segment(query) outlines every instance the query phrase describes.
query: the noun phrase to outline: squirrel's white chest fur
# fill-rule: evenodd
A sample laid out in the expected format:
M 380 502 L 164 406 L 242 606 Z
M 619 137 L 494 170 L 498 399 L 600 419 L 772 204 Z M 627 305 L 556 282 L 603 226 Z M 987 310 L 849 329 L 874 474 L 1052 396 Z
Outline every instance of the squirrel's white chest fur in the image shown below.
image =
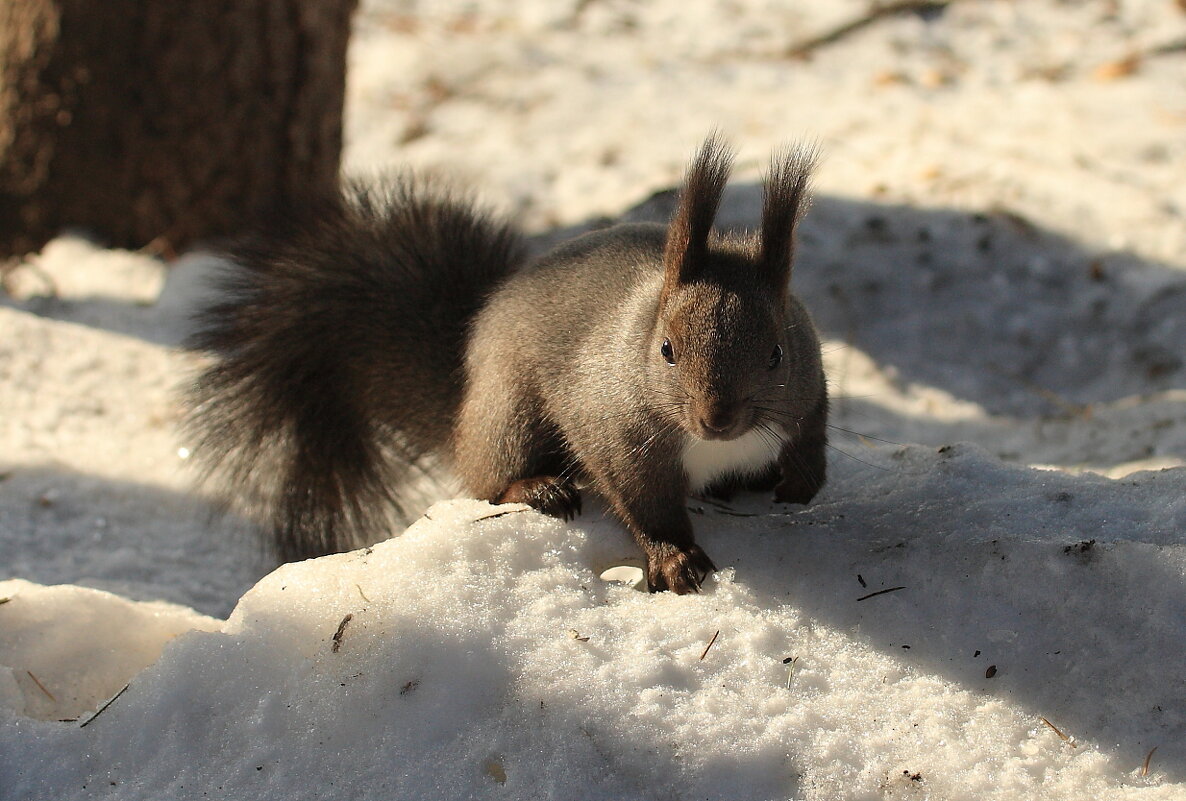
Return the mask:
M 688 479 L 690 492 L 697 492 L 708 486 L 716 479 L 728 474 L 751 475 L 759 472 L 771 464 L 777 457 L 777 449 L 770 441 L 769 435 L 764 439 L 762 433 L 755 429 L 736 439 L 727 441 L 705 440 L 689 437 L 682 453 L 683 466 Z

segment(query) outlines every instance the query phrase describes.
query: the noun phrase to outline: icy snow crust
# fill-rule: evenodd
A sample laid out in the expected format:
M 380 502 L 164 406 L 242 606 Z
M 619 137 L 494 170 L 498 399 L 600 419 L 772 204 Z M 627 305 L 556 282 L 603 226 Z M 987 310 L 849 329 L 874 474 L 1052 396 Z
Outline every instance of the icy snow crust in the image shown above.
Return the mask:
M 598 578 L 610 566 L 639 563 L 636 547 L 594 499 L 571 525 L 519 508 L 445 499 L 402 534 L 362 551 L 271 569 L 247 522 L 224 516 L 192 490 L 175 391 L 199 360 L 176 349 L 217 260 L 196 252 L 171 265 L 64 236 L 8 276 L 0 304 L 0 713 L 0 799 L 382 798 L 781 799 L 1183 799 L 1186 795 L 1186 235 L 1186 94 L 1180 50 L 1130 60 L 1186 36 L 1186 17 L 1170 2 L 954 2 L 945 13 L 884 19 L 799 61 L 781 56 L 789 47 L 865 11 L 866 3 L 402 2 L 370 0 L 360 12 L 351 58 L 346 169 L 361 174 L 403 163 L 448 174 L 513 212 L 546 242 L 615 218 L 664 220 L 685 161 L 707 129 L 720 125 L 741 148 L 736 181 L 721 210 L 722 226 L 755 226 L 760 214 L 759 172 L 771 149 L 800 135 L 819 139 L 825 155 L 792 282 L 821 326 L 834 405 L 830 483 L 810 507 L 784 507 L 752 494 L 723 503 L 689 498 L 699 540 L 722 569 L 697 597 L 654 596 Z

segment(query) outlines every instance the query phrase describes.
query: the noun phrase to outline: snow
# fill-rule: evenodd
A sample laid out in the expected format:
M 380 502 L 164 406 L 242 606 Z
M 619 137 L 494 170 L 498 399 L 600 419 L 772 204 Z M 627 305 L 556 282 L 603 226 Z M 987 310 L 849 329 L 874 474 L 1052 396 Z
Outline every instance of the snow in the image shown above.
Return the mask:
M 689 498 L 699 541 L 722 569 L 698 596 L 651 595 L 600 577 L 610 568 L 639 565 L 636 546 L 593 499 L 571 524 L 516 507 L 443 499 L 406 531 L 369 549 L 272 569 L 248 525 L 193 491 L 177 391 L 200 361 L 177 348 L 216 259 L 196 251 L 169 265 L 65 235 L 8 275 L 0 304 L 0 704 L 0 799 L 324 798 L 849 799 L 1183 799 L 1186 790 L 1186 340 L 1186 95 L 1180 51 L 1125 60 L 1186 36 L 1186 17 L 1170 2 L 955 2 L 944 14 L 885 18 L 799 61 L 781 52 L 864 11 L 865 2 L 716 4 L 369 0 L 360 12 L 351 52 L 345 168 L 363 174 L 407 163 L 472 185 L 547 242 L 610 218 L 663 219 L 684 163 L 705 132 L 720 125 L 742 153 L 720 223 L 755 226 L 761 197 L 755 183 L 772 148 L 797 137 L 817 138 L 825 154 L 792 282 L 821 327 L 834 406 L 829 485 L 812 505 L 791 511 L 753 494 L 722 503 Z

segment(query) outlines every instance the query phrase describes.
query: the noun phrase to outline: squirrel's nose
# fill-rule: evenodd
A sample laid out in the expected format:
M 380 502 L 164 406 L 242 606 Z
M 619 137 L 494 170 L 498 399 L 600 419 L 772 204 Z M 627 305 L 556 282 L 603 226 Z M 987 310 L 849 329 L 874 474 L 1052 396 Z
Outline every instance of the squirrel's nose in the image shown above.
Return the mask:
M 737 418 L 737 410 L 732 407 L 720 407 L 713 409 L 709 409 L 701 416 L 700 423 L 707 430 L 716 433 L 724 433 L 733 427 Z
M 704 427 L 709 430 L 718 433 L 727 430 L 731 425 L 731 419 L 726 419 L 713 417 L 704 419 L 701 422 Z

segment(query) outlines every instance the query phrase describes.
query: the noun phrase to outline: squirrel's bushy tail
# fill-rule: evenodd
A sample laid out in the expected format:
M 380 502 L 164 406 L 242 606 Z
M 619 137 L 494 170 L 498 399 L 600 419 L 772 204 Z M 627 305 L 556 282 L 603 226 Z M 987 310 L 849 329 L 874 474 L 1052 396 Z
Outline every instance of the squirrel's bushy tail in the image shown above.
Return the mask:
M 202 312 L 189 345 L 214 357 L 190 389 L 187 429 L 204 476 L 218 487 L 229 503 L 272 527 L 279 556 L 290 561 L 347 549 L 383 537 L 390 517 L 406 508 L 401 493 L 426 457 L 446 446 L 462 393 L 464 348 L 468 325 L 494 287 L 522 261 L 523 248 L 517 233 L 468 202 L 409 177 L 370 187 L 352 185 L 336 196 L 308 199 L 280 214 L 263 231 L 228 249 L 232 265 L 221 280 L 217 302 Z

